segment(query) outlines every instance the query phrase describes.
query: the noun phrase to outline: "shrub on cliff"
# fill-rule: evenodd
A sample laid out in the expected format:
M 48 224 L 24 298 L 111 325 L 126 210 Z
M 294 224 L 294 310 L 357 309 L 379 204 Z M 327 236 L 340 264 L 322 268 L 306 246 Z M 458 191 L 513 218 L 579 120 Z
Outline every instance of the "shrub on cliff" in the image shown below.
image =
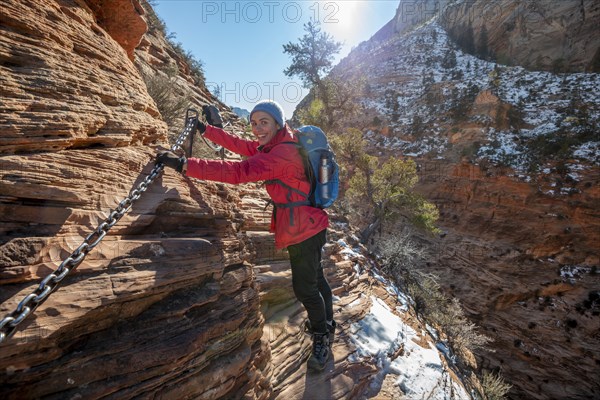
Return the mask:
M 145 2 L 141 2 L 141 4 L 144 9 L 149 32 L 154 34 L 157 36 L 163 36 L 168 43 L 181 60 L 189 69 L 188 73 L 190 74 L 195 81 L 196 86 L 205 83 L 204 65 L 202 61 L 194 56 L 191 51 L 186 51 L 183 47 L 182 43 L 176 41 L 176 32 L 169 32 L 165 23 L 164 20 L 159 17 L 153 8 L 157 5 L 157 1 L 153 0 L 149 0 Z
M 504 379 L 498 375 L 493 374 L 489 372 L 485 371 L 482 377 L 481 382 L 484 394 L 484 398 L 488 400 L 501 400 L 505 398 L 509 391 L 512 386 L 504 381 Z
M 488 337 L 478 333 L 476 325 L 467 318 L 457 298 L 453 298 L 449 302 L 446 298 L 446 303 L 444 307 L 435 309 L 432 316 L 433 320 L 447 336 L 448 343 L 457 354 L 468 364 L 475 368 L 472 354 L 475 350 L 490 350 L 488 345 L 492 340 Z
M 151 32 L 160 31 L 165 37 L 167 34 L 167 30 L 165 22 L 157 15 L 153 8 L 157 5 L 157 0 L 149 0 L 146 2 L 140 2 L 146 13 L 146 19 L 148 26 L 149 31 Z
M 445 335 L 449 345 L 465 365 L 475 367 L 473 352 L 477 350 L 489 350 L 488 345 L 491 339 L 477 332 L 477 326 L 466 318 L 466 316 L 457 298 L 451 299 L 442 292 L 438 281 L 438 277 L 424 270 L 419 261 L 424 259 L 425 250 L 417 245 L 410 239 L 409 234 L 400 234 L 381 241 L 379 251 L 383 259 L 384 270 L 392 276 L 395 281 L 412 299 L 415 312 Z
M 341 180 L 345 183 L 345 200 L 352 223 L 361 228 L 361 241 L 368 244 L 376 232 L 382 231 L 384 227 L 393 227 L 401 221 L 408 221 L 430 232 L 436 232 L 435 222 L 438 218 L 438 210 L 434 205 L 418 194 L 412 191 L 418 180 L 415 161 L 408 159 L 404 160 L 392 158 L 386 160 L 367 154 L 364 149 L 368 146 L 361 133 L 358 129 L 350 128 L 342 135 L 332 136 L 331 142 L 342 168 Z
M 177 93 L 177 82 L 178 70 L 176 66 L 172 65 L 160 70 L 142 74 L 147 88 L 148 93 L 153 99 L 163 119 L 172 130 L 180 122 L 187 109 L 191 104 L 191 98 L 188 92 Z
M 298 117 L 303 125 L 311 125 L 323 127 L 325 128 L 326 123 L 323 112 L 324 110 L 324 105 L 323 101 L 319 99 L 314 99 L 307 108 L 301 109 L 298 112 Z

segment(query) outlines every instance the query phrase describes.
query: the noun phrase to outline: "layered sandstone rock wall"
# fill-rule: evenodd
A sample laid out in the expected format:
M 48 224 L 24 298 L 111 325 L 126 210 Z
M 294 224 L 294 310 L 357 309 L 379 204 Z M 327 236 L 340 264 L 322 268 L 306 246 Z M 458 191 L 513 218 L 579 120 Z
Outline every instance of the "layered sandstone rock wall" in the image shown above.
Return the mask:
M 2 68 L 0 83 L 2 94 L 0 125 L 2 136 L 0 140 L 0 154 L 12 154 L 21 152 L 50 151 L 91 147 L 119 147 L 154 143 L 165 138 L 166 126 L 160 122 L 158 111 L 135 67 L 128 58 L 125 50 L 97 23 L 96 18 L 86 3 L 45 1 L 5 1 L 0 10 L 0 20 L 2 24 L 2 40 L 0 44 L 0 57 Z M 145 24 L 140 14 L 132 16 L 140 24 Z
M 460 299 L 472 317 L 494 341 L 492 345 L 496 352 L 484 354 L 481 364 L 484 368 L 501 369 L 506 379 L 514 385 L 510 396 L 543 399 L 548 397 L 582 399 L 595 396 L 600 389 L 594 379 L 600 358 L 597 349 L 597 335 L 600 329 L 599 304 L 592 296 L 600 286 L 600 276 L 594 271 L 600 263 L 598 256 L 600 222 L 597 217 L 597 206 L 600 195 L 597 190 L 598 170 L 588 174 L 586 180 L 594 187 L 564 200 L 539 191 L 529 183 L 515 181 L 504 176 L 490 176 L 478 166 L 467 163 L 451 164 L 439 161 L 423 161 L 419 190 L 438 205 L 441 214 L 440 225 L 445 231 L 445 237 L 431 241 L 433 250 L 426 269 L 440 276 L 447 293 Z
M 560 71 L 592 71 L 599 72 L 600 42 L 597 33 L 597 21 L 600 16 L 600 4 L 591 0 L 568 0 L 564 1 L 544 0 L 520 1 L 505 0 L 488 2 L 482 1 L 452 5 L 444 13 L 443 23 L 450 32 L 472 29 L 472 38 L 475 49 L 483 49 L 483 41 L 487 52 L 500 62 L 512 65 L 521 65 L 533 69 L 540 69 Z
M 235 211 L 237 194 L 215 184 L 198 185 L 170 171 L 159 177 L 99 244 L 36 312 L 20 325 L 14 337 L 0 347 L 0 379 L 4 398 L 130 397 L 203 398 L 230 397 L 268 398 L 270 385 L 262 384 L 265 355 L 261 342 L 263 322 L 253 270 L 245 260 L 245 243 L 237 236 L 241 215 Z M 18 302 L 37 287 L 41 279 L 53 271 L 148 174 L 153 166 L 154 144 L 166 143 L 167 129 L 132 59 L 147 27 L 141 7 L 132 1 L 14 1 L 3 1 L 0 11 L 1 110 L 0 175 L 0 275 L 2 315 L 14 310 Z

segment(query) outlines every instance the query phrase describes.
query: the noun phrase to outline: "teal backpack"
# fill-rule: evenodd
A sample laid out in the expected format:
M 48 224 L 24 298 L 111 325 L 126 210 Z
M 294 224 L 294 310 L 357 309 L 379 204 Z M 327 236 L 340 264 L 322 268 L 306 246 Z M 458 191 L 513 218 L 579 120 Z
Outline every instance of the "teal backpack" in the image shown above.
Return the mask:
M 276 204 L 277 207 L 289 208 L 298 206 L 307 205 L 323 209 L 331 206 L 338 196 L 339 188 L 339 167 L 336 161 L 334 152 L 332 150 L 323 131 L 319 127 L 308 125 L 300 127 L 294 133 L 298 139 L 298 143 L 292 142 L 281 142 L 285 144 L 293 144 L 298 148 L 303 160 L 305 171 L 311 186 L 310 192 L 308 194 L 291 187 L 279 180 L 270 180 L 265 183 L 277 183 L 305 197 L 306 201 L 295 202 L 284 204 Z
M 301 127 L 295 131 L 299 141 L 300 152 L 305 163 L 305 167 L 309 181 L 311 184 L 311 191 L 307 197 L 313 207 L 324 208 L 330 207 L 337 198 L 339 189 L 339 167 L 336 161 L 334 152 L 333 152 L 323 131 L 319 127 L 308 125 Z

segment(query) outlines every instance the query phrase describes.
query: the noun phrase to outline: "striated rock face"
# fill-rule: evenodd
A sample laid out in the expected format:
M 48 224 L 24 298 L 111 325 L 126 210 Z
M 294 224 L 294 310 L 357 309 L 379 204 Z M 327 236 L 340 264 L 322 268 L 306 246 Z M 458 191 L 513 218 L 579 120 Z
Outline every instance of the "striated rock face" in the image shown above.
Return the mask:
M 138 47 L 143 36 L 148 31 L 148 25 L 143 17 L 145 13 L 143 8 L 138 0 L 133 0 L 129 2 L 125 2 L 118 0 L 91 0 L 86 2 L 92 10 L 96 18 L 98 24 L 125 50 L 130 60 L 134 61 L 134 50 Z
M 427 21 L 442 14 L 451 1 L 452 0 L 423 0 L 411 1 L 401 0 L 394 17 L 392 21 L 393 29 L 394 33 L 402 34 Z
M 489 56 L 504 64 L 525 66 L 529 69 L 579 72 L 588 71 L 599 72 L 600 48 L 600 39 L 597 34 L 597 21 L 600 16 L 600 4 L 592 0 L 565 0 L 561 1 L 539 0 L 517 1 L 513 0 L 479 1 L 419 0 L 421 1 L 401 1 L 394 25 L 397 33 L 402 33 L 434 17 L 438 17 L 441 23 L 449 32 L 468 52 L 481 54 Z
M 471 27 L 474 48 L 485 51 L 501 62 L 513 65 L 521 65 L 533 69 L 564 71 L 592 71 L 599 72 L 597 62 L 598 52 L 600 48 L 600 39 L 597 34 L 597 22 L 600 17 L 600 5 L 594 1 L 569 0 L 565 1 L 540 0 L 523 2 L 511 0 L 490 2 L 479 1 L 474 4 L 452 5 L 445 10 L 443 23 L 450 32 L 463 31 Z
M 217 184 L 196 185 L 170 171 L 157 178 L 97 246 L 36 312 L 20 325 L 14 337 L 0 346 L 0 379 L 3 398 L 127 398 L 138 397 L 191 398 L 266 398 L 271 393 L 267 385 L 259 385 L 268 357 L 261 343 L 263 323 L 253 269 L 245 260 L 245 244 L 237 235 L 241 217 L 235 210 L 236 194 Z M 3 318 L 75 249 L 146 176 L 153 167 L 154 150 L 146 145 L 166 141 L 167 128 L 131 59 L 136 45 L 141 42 L 146 27 L 138 4 L 129 0 L 104 2 L 4 1 L 0 10 L 1 123 L 0 157 L 0 259 L 1 311 Z
M 173 174 L 165 174 L 156 181 L 102 242 L 87 257 L 84 262 L 21 328 L 14 339 L 1 348 L 2 384 L 5 398 L 82 395 L 87 398 L 114 396 L 218 397 L 233 393 L 258 378 L 251 379 L 250 361 L 260 350 L 262 324 L 252 268 L 243 262 L 243 245 L 235 236 L 232 225 L 238 218 L 232 208 L 230 195 L 215 185 L 192 186 Z M 132 186 L 151 167 L 149 151 L 138 148 L 105 150 L 86 150 L 30 155 L 26 168 L 15 169 L 20 156 L 2 157 L 2 170 L 16 178 L 10 186 L 3 179 L 2 285 L 2 311 L 7 312 L 82 241 L 104 216 L 108 206 L 125 197 Z M 22 205 L 32 186 L 39 198 Z M 47 166 L 58 166 L 64 171 L 59 177 Z
M 0 21 L 2 28 L 2 40 L 0 44 L 0 88 L 3 100 L 0 106 L 0 127 L 2 134 L 0 141 L 0 154 L 39 151 L 53 151 L 94 146 L 103 147 L 117 147 L 155 143 L 165 138 L 166 127 L 158 118 L 159 114 L 133 64 L 128 60 L 125 50 L 98 25 L 94 16 L 85 4 L 44 1 L 12 1 L 5 1 L 0 9 Z
M 599 303 L 594 296 L 600 286 L 600 276 L 593 271 L 599 264 L 600 222 L 597 217 L 597 205 L 600 198 L 597 183 L 600 177 L 597 170 L 586 178 L 596 187 L 566 201 L 537 191 L 529 184 L 515 181 L 504 176 L 489 176 L 477 166 L 467 163 L 453 165 L 430 161 L 423 163 L 420 190 L 438 205 L 441 215 L 440 224 L 447 233 L 444 238 L 433 241 L 433 250 L 428 269 L 440 276 L 448 293 L 459 298 L 477 324 L 483 327 L 485 334 L 494 339 L 494 352 L 483 355 L 482 367 L 492 369 L 499 368 L 513 387 L 510 397 L 582 399 L 596 397 L 600 390 L 594 378 L 600 358 L 597 343 L 600 330 Z

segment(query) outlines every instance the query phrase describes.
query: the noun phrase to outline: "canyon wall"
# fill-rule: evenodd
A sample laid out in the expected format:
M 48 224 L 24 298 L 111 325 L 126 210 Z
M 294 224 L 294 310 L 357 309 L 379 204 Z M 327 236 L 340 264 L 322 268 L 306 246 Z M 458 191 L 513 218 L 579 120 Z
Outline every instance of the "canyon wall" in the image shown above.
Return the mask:
M 2 42 L 1 59 L 3 70 L 1 86 L 3 102 L 0 122 L 3 133 L 0 144 L 0 154 L 37 151 L 52 151 L 94 146 L 103 147 L 117 147 L 155 143 L 165 137 L 166 127 L 158 121 L 158 112 L 135 68 L 128 59 L 125 50 L 99 26 L 85 4 L 24 2 L 5 2 L 2 7 Z M 136 11 L 132 8 L 124 15 L 135 19 Z M 145 24 L 138 14 L 139 23 Z
M 443 0 L 428 0 L 410 1 L 402 0 L 394 21 L 395 32 L 402 33 L 436 16 L 450 34 L 467 52 L 480 54 L 495 59 L 504 64 L 525 66 L 529 69 L 580 72 L 587 71 L 600 73 L 600 39 L 597 34 L 597 21 L 600 15 L 600 4 L 592 0 L 529 0 L 525 1 L 505 0 L 484 1 L 476 0 L 453 1 Z
M 600 277 L 597 272 L 600 225 L 598 210 L 600 172 L 596 169 L 585 175 L 584 184 L 591 185 L 583 193 L 564 198 L 542 193 L 529 183 L 519 182 L 505 176 L 490 176 L 486 170 L 467 162 L 452 164 L 439 161 L 423 160 L 418 190 L 438 205 L 441 215 L 439 224 L 444 231 L 444 237 L 431 240 L 431 255 L 427 262 L 427 270 L 438 275 L 444 289 L 449 295 L 459 298 L 471 317 L 493 341 L 491 347 L 495 352 L 482 352 L 480 366 L 501 371 L 506 380 L 514 385 L 508 398 L 561 398 L 582 399 L 597 396 L 600 388 L 594 379 L 600 364 L 597 343 L 600 326 L 598 292 Z
M 442 289 L 450 296 L 458 298 L 472 320 L 493 340 L 488 351 L 477 352 L 480 368 L 500 372 L 513 386 L 508 398 L 559 398 L 582 399 L 599 397 L 600 391 L 596 377 L 600 360 L 597 344 L 600 327 L 600 264 L 599 171 L 600 151 L 597 128 L 600 118 L 598 92 L 600 77 L 598 73 L 552 73 L 499 64 L 466 52 L 450 31 L 464 32 L 471 22 L 473 31 L 486 24 L 490 48 L 510 55 L 512 64 L 525 64 L 541 55 L 551 60 L 563 58 L 574 71 L 585 71 L 599 40 L 592 27 L 600 23 L 596 2 L 468 2 L 417 1 L 400 3 L 393 30 L 386 28 L 356 48 L 331 71 L 345 81 L 365 80 L 369 88 L 359 97 L 365 109 L 349 125 L 361 129 L 369 143 L 368 153 L 384 158 L 393 157 L 415 159 L 420 179 L 416 189 L 439 207 L 441 237 L 415 236 L 429 254 L 423 262 L 423 270 L 437 274 Z M 529 9 L 542 19 L 517 29 L 506 26 L 508 15 L 521 15 Z M 490 17 L 490 7 L 502 5 L 498 19 Z M 386 233 L 399 234 L 403 227 L 385 226 Z M 553 45 L 545 44 L 546 38 L 554 38 Z
M 87 254 L 79 266 L 61 279 L 55 291 L 0 344 L 0 381 L 3 399 L 50 398 L 182 398 L 209 399 L 326 398 L 337 399 L 369 397 L 404 399 L 423 392 L 466 397 L 470 390 L 481 387 L 472 371 L 461 372 L 451 359 L 438 351 L 438 339 L 414 316 L 405 297 L 375 271 L 376 265 L 348 232 L 347 223 L 333 219 L 323 264 L 335 296 L 334 305 L 338 330 L 332 358 L 322 375 L 308 372 L 304 363 L 311 350 L 310 336 L 301 329 L 307 314 L 294 298 L 287 252 L 274 250 L 264 188 L 254 184 L 236 186 L 196 181 L 168 169 L 148 183 L 157 147 L 166 147 L 183 125 L 183 117 L 168 127 L 161 106 L 150 97 L 149 78 L 168 83 L 173 101 L 183 99 L 196 108 L 208 103 L 217 103 L 228 121 L 234 114 L 215 100 L 185 59 L 165 38 L 148 4 L 132 0 L 6 0 L 0 8 L 0 174 L 0 312 L 18 317 L 18 303 L 31 293 L 39 294 L 40 283 L 70 257 Z M 382 324 L 370 310 L 376 305 L 387 310 L 387 315 L 403 319 L 403 329 L 385 338 L 380 331 Z M 381 350 L 357 351 L 368 342 L 356 334 L 373 335 Z M 112 212 L 125 199 L 131 199 L 130 210 L 117 218 Z M 409 367 L 391 370 L 385 365 L 402 361 Z M 375 332 L 363 320 L 367 317 L 378 324 Z M 427 386 L 418 380 L 426 370 Z M 427 364 L 423 366 L 422 352 L 428 352 Z M 234 119 L 232 129 L 242 128 Z

